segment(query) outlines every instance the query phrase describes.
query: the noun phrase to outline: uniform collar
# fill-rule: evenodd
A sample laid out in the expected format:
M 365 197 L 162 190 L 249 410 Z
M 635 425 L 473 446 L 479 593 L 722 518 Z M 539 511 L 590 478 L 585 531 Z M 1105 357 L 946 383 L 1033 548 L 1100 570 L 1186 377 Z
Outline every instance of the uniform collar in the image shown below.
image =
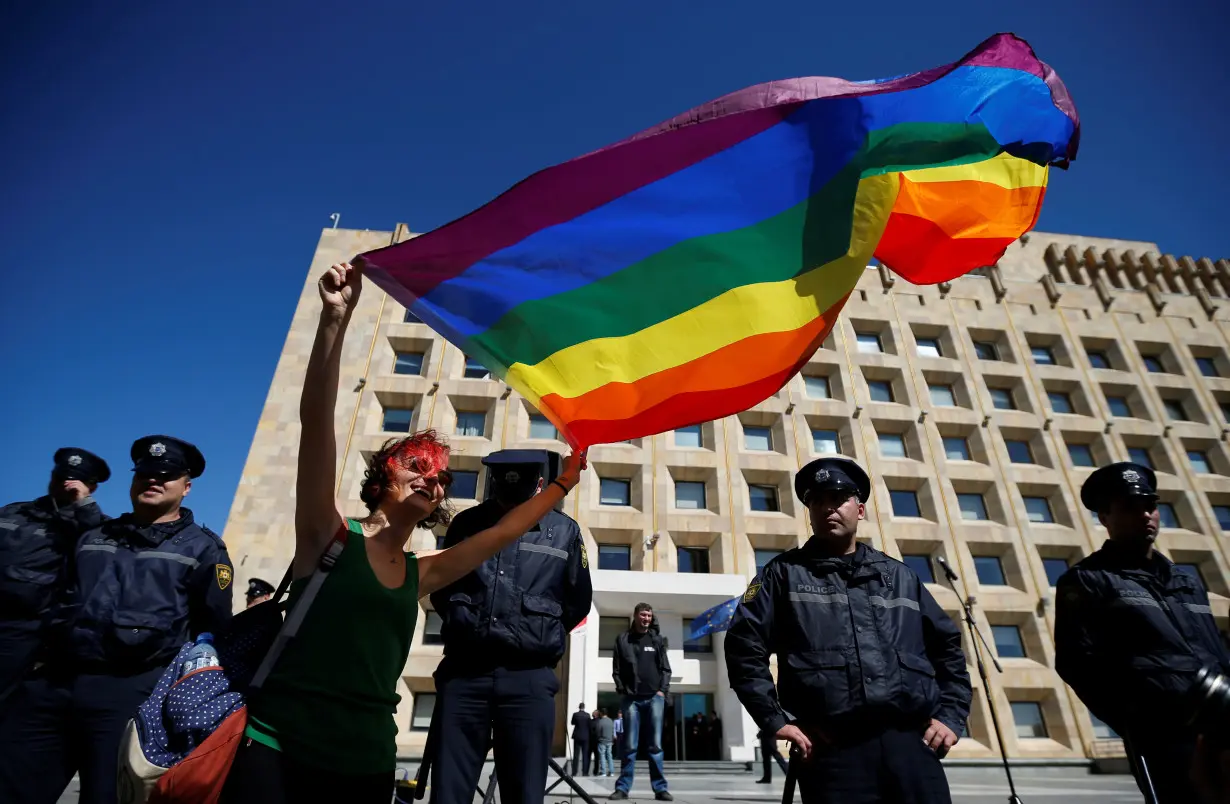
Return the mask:
M 186 528 L 194 524 L 194 519 L 191 510 L 187 508 L 180 508 L 180 518 L 172 521 L 143 526 L 134 521 L 131 513 L 125 513 L 118 518 L 117 523 L 133 540 L 149 546 L 156 546 L 177 535 Z

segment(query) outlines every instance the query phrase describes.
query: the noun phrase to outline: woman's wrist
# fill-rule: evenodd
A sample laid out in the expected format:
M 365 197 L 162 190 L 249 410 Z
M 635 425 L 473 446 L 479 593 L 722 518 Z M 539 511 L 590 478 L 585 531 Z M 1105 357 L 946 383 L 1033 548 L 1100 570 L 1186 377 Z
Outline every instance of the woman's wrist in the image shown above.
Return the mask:
M 559 487 L 563 492 L 565 496 L 569 494 L 572 488 L 562 482 L 559 478 L 556 478 L 551 481 L 551 484 Z

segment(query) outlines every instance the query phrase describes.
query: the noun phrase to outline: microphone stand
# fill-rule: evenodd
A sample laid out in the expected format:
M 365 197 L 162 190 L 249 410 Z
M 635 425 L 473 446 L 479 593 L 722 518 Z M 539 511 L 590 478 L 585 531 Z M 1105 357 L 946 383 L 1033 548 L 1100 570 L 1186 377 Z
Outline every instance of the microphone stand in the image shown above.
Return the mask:
M 976 622 L 972 610 L 973 597 L 967 596 L 963 598 L 954 585 L 959 578 L 943 559 L 937 557 L 937 561 L 949 585 L 961 604 L 964 614 L 964 620 L 969 632 L 978 670 L 995 732 L 1001 751 L 1001 756 L 1010 791 L 1009 804 L 1023 804 L 1016 791 L 997 714 L 989 685 L 988 674 L 982 656 L 979 643 L 986 648 L 987 654 L 997 672 L 1002 674 L 1002 669 Z

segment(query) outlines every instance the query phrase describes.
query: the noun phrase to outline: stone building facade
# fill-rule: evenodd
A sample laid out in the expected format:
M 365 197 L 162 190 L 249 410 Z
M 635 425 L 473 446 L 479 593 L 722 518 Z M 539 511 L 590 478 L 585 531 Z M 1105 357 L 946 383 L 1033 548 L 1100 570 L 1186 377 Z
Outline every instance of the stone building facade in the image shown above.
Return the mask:
M 741 592 L 759 565 L 808 537 L 806 513 L 792 495 L 792 477 L 799 467 L 819 454 L 838 452 L 862 463 L 874 480 L 861 537 L 922 573 L 942 606 L 956 618 L 959 599 L 931 572 L 935 555 L 948 558 L 990 632 L 1003 672 L 991 674 L 992 695 L 1010 757 L 1067 759 L 1121 753 L 1120 743 L 1086 711 L 1053 671 L 1053 583 L 1059 572 L 1100 545 L 1106 533 L 1079 504 L 1079 488 L 1094 466 L 1118 460 L 1148 461 L 1158 473 L 1164 525 L 1158 544 L 1174 560 L 1198 568 L 1224 631 L 1230 592 L 1230 558 L 1223 529 L 1230 529 L 1230 264 L 1161 255 L 1153 244 L 1034 232 L 1013 245 L 997 266 L 940 286 L 916 287 L 875 267 L 867 269 L 833 333 L 786 388 L 745 412 L 696 427 L 591 450 L 590 467 L 564 509 L 580 523 L 592 561 L 596 603 L 560 666 L 558 749 L 563 750 L 564 718 L 583 701 L 588 708 L 611 703 L 610 644 L 640 599 L 653 603 L 670 642 L 674 680 L 667 757 L 750 759 L 757 747 L 755 728 L 727 686 L 720 634 L 695 644 L 684 640 L 691 617 Z M 339 496 L 347 516 L 365 513 L 357 495 L 366 457 L 397 432 L 434 427 L 451 438 L 461 507 L 482 493 L 485 480 L 479 459 L 494 449 L 521 447 L 567 449 L 531 405 L 368 283 L 346 339 L 338 406 Z M 395 233 L 325 229 L 308 272 L 225 529 L 240 589 L 251 576 L 278 579 L 291 556 L 298 397 L 318 314 L 315 280 L 328 265 L 411 236 L 400 224 Z M 398 737 L 403 755 L 420 752 L 434 699 L 432 675 L 439 658 L 438 618 L 424 611 L 403 677 Z M 953 755 L 972 758 L 998 755 L 984 695 L 976 688 L 969 732 Z M 697 713 L 722 719 L 721 740 L 705 739 L 684 723 Z M 433 548 L 435 535 L 421 531 L 412 546 Z

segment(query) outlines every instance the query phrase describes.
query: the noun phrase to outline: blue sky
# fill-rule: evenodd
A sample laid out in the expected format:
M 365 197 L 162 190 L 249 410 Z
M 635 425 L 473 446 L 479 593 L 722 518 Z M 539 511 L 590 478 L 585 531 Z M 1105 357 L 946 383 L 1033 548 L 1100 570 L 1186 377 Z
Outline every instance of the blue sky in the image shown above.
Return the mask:
M 209 463 L 188 501 L 200 519 L 221 532 L 309 259 L 332 211 L 345 227 L 389 229 L 400 220 L 423 232 L 468 211 L 535 170 L 594 149 L 731 90 L 774 78 L 819 74 L 868 79 L 910 72 L 954 60 L 995 31 L 1012 31 L 1026 37 L 1067 82 L 1082 115 L 1081 156 L 1067 174 L 1055 171 L 1039 229 L 1155 241 L 1171 253 L 1230 257 L 1224 188 L 1230 175 L 1224 34 L 1227 16 L 1212 0 L 1112 2 L 819 3 L 795 0 L 466 3 L 173 2 L 75 3 L 71 12 L 37 0 L 14 0 L 0 11 L 0 252 L 8 279 L 0 325 L 0 503 L 41 494 L 55 448 L 74 444 L 101 453 L 117 472 L 98 496 L 113 514 L 127 509 L 128 445 L 142 434 L 164 432 L 198 443 Z

